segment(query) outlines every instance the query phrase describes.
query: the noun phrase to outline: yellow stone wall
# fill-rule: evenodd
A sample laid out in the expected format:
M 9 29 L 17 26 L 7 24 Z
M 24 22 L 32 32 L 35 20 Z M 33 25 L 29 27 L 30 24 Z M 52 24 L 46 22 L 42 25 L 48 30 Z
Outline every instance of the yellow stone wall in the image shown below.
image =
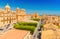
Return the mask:
M 45 30 L 47 31 L 42 31 L 41 38 L 42 39 L 55 39 L 56 38 L 55 33 L 53 30 Z
M 41 39 L 60 39 L 60 29 L 56 29 L 55 31 L 53 30 L 42 30 L 41 34 L 42 32 L 41 36 Z

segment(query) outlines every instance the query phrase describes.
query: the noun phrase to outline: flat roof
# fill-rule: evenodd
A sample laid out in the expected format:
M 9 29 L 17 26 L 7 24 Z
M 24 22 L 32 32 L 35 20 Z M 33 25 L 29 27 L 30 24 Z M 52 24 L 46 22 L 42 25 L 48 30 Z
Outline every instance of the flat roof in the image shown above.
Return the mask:
M 28 32 L 29 34 L 29 31 L 21 30 L 13 29 L 11 30 L 10 30 L 6 32 L 2 35 L 0 35 L 0 39 L 24 39 L 24 38 L 27 34 Z

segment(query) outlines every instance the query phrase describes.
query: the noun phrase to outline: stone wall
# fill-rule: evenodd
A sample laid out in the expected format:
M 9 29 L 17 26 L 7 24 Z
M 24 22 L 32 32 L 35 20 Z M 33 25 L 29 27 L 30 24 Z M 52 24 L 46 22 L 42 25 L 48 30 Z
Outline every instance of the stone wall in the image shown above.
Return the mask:
M 42 32 L 41 39 L 60 39 L 60 29 L 55 30 L 57 31 L 51 30 L 42 30 Z

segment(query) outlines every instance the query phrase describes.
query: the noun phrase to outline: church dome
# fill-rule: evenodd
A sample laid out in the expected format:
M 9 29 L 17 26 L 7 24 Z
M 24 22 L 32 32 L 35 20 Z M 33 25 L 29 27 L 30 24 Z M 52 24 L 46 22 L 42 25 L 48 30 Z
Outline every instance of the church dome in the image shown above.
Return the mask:
M 4 7 L 6 8 L 10 8 L 10 6 L 8 4 Z

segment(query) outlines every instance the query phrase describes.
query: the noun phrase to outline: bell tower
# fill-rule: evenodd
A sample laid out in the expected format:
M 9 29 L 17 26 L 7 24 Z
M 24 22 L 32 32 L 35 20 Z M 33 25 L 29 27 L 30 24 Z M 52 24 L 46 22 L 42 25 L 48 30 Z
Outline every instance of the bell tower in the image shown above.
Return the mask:
M 18 13 L 19 13 L 20 10 L 18 6 L 16 9 L 17 14 Z

